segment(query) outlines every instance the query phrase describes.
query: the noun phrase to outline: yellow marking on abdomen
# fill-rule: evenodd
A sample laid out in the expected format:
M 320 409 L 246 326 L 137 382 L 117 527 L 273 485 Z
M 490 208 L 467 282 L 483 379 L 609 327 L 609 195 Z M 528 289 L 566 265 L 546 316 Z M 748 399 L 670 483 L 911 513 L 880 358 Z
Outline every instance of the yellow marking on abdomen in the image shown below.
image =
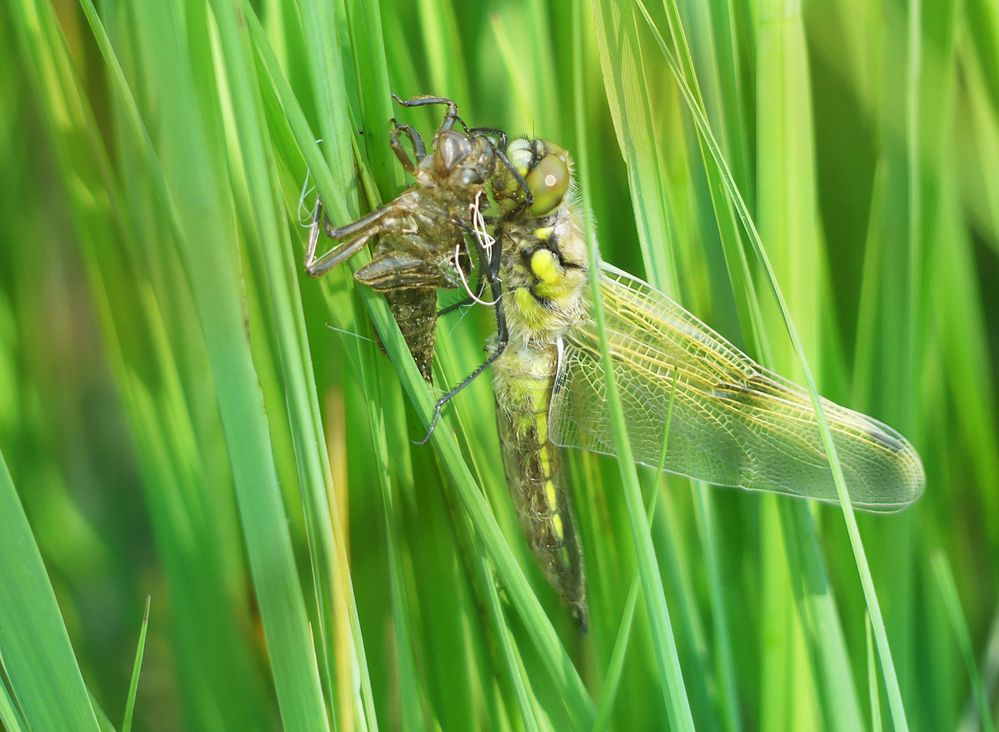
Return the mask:
M 547 446 L 543 446 L 538 449 L 538 456 L 542 474 L 545 479 L 551 479 L 551 462 Z
M 553 530 L 557 537 L 560 541 L 564 540 L 564 528 L 561 516 L 556 512 L 552 517 L 551 521 Z
M 550 509 L 556 514 L 558 509 L 557 494 L 553 480 L 549 478 L 545 485 L 546 498 Z
M 547 415 L 548 398 L 546 393 L 543 400 L 535 400 L 542 401 L 541 408 L 537 417 L 536 423 L 536 428 L 538 443 L 544 445 L 548 440 Z

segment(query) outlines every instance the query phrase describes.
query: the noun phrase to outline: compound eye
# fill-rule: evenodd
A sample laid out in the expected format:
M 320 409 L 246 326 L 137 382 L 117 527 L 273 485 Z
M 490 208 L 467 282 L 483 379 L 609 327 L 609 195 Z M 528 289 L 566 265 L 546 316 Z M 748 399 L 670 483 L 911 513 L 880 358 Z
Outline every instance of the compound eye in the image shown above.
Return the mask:
M 527 212 L 533 216 L 543 216 L 554 210 L 562 201 L 568 189 L 570 178 L 569 169 L 565 160 L 554 154 L 549 153 L 542 158 L 526 177 L 526 183 L 533 196 L 534 200 Z

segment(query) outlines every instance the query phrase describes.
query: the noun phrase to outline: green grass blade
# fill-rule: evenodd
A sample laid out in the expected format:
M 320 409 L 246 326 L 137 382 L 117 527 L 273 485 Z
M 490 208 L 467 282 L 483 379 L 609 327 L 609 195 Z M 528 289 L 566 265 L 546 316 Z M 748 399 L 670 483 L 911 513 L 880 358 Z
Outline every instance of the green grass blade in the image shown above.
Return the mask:
M 132 725 L 134 711 L 147 635 L 151 605 L 151 596 L 147 598 L 131 676 L 121 728 L 121 732 L 130 732 Z
M 21 715 L 20 711 L 17 707 L 4 679 L 0 685 L 0 724 L 3 724 L 4 728 L 10 732 L 24 732 L 28 728 Z
M 623 489 L 637 554 L 637 558 L 653 641 L 664 703 L 674 729 L 693 729 L 694 726 L 666 604 L 662 579 L 659 573 L 651 538 L 645 519 L 635 465 L 633 460 L 624 416 L 617 390 L 609 351 L 600 288 L 599 251 L 593 231 L 593 224 L 584 198 L 584 229 L 591 266 L 591 288 L 593 300 L 593 313 L 599 335 L 606 382 L 608 404 L 613 426 Z M 584 116 L 585 94 L 581 73 L 582 33 L 582 16 L 577 8 L 574 19 L 574 44 L 577 72 L 574 76 L 575 109 L 577 124 L 577 160 L 578 179 L 585 198 L 589 178 Z
M 567 711 L 580 728 L 586 727 L 593 712 L 593 703 L 519 566 L 462 458 L 448 419 L 443 417 L 435 430 L 432 441 L 455 488 L 461 507 L 468 513 L 514 604 L 524 619 L 526 626 L 553 678 L 561 686 Z M 382 298 L 362 289 L 360 295 L 386 350 L 417 413 L 428 423 L 433 411 L 433 401 Z M 329 204 L 334 220 L 348 220 L 350 215 L 343 205 L 343 196 L 333 195 L 340 189 L 333 181 L 331 170 L 319 155 L 305 121 L 290 90 L 278 82 L 278 94 L 292 123 L 292 128 L 322 197 Z M 362 266 L 367 258 L 362 254 L 352 260 L 352 266 Z
M 991 732 L 995 729 L 992 719 L 988 699 L 982 684 L 982 678 L 978 670 L 972 647 L 971 641 L 958 594 L 955 579 L 944 554 L 938 551 L 931 558 L 934 576 L 956 640 L 965 664 L 972 693 L 978 707 L 982 729 Z
M 860 534 L 847 491 L 843 474 L 825 417 L 814 378 L 808 364 L 803 345 L 779 285 L 778 280 L 749 211 L 740 195 L 722 154 L 694 97 L 684 81 L 677 63 L 661 38 L 656 34 L 663 54 L 672 69 L 690 110 L 698 132 L 708 145 L 714 163 L 722 174 L 723 180 L 765 276 L 765 280 L 770 287 L 790 339 L 794 356 L 798 364 L 817 415 L 822 440 L 833 475 L 867 605 L 870 611 L 880 659 L 888 690 L 890 708 L 897 729 L 908 729 L 904 707 L 883 619 Z M 640 0 L 637 0 L 650 26 L 655 29 Z
M 714 505 L 709 496 L 709 487 L 701 482 L 694 487 L 695 514 L 699 536 L 704 551 L 713 630 L 714 650 L 716 655 L 715 672 L 719 689 L 719 703 L 722 721 L 729 732 L 735 732 L 742 727 L 739 712 L 739 698 L 729 626 L 730 620 L 726 610 L 727 602 L 726 598 L 727 592 L 721 570 L 724 545 L 714 517 Z
M 880 686 L 872 629 L 868 618 L 865 613 L 865 629 L 868 688 L 872 732 L 881 732 L 883 727 L 881 717 Z
M 158 58 L 186 59 L 183 63 L 158 65 L 152 71 L 164 97 L 182 101 L 164 106 L 166 129 L 184 132 L 160 140 L 164 179 L 175 207 L 178 249 L 188 275 L 208 349 L 233 474 L 244 533 L 283 718 L 292 729 L 322 729 L 328 726 L 315 660 L 278 483 L 263 397 L 244 328 L 232 231 L 228 226 L 234 219 L 223 203 L 222 183 L 217 176 L 218 166 L 196 105 L 192 73 L 184 52 L 178 45 L 179 17 L 151 9 L 141 17 L 140 36 Z M 202 247 L 205 239 L 222 245 Z
M 97 730 L 98 723 L 45 567 L 4 459 L 0 452 L 0 556 L 5 557 L 0 572 L 0 658 L 25 723 L 32 729 L 48 729 Z
M 540 732 L 543 728 L 528 676 L 517 650 L 512 635 L 503 617 L 502 606 L 494 583 L 488 583 L 486 589 L 490 613 L 495 616 L 494 623 L 498 629 L 500 649 L 509 674 L 524 727 L 527 732 Z
M 633 626 L 634 615 L 641 586 L 639 573 L 636 571 L 629 586 L 628 593 L 607 669 L 604 675 L 604 692 L 593 728 L 594 732 L 608 728 L 618 691 L 624 666 L 624 662 Z M 655 477 L 662 475 L 666 458 L 675 394 L 675 388 L 670 401 L 663 441 Z M 651 481 L 649 505 L 646 510 L 646 524 L 652 525 L 659 496 L 655 480 Z

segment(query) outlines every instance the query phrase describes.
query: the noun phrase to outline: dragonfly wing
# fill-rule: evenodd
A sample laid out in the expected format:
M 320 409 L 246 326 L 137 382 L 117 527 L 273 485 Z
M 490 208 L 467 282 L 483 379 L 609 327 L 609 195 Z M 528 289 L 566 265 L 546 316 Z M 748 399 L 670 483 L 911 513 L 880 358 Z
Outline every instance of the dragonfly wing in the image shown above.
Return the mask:
M 811 399 L 803 389 L 759 365 L 673 301 L 643 281 L 604 264 L 601 285 L 613 366 L 636 462 L 658 468 L 666 445 L 664 469 L 709 483 L 837 502 L 837 495 Z M 854 507 L 884 512 L 901 509 L 919 497 L 925 481 L 922 464 L 914 448 L 894 429 L 870 417 L 823 399 L 822 404 Z M 606 400 L 605 379 L 595 323 L 589 319 L 568 334 L 550 412 L 551 437 L 555 444 L 615 455 L 615 446 Z

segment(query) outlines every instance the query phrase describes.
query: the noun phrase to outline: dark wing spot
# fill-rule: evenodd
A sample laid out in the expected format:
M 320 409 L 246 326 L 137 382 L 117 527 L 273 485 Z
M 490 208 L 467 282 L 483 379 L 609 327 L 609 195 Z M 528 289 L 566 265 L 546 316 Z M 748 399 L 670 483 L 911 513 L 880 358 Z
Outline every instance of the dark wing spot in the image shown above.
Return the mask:
M 896 453 L 902 452 L 906 450 L 906 445 L 897 437 L 883 430 L 872 424 L 868 428 L 867 432 L 869 437 L 884 447 Z

